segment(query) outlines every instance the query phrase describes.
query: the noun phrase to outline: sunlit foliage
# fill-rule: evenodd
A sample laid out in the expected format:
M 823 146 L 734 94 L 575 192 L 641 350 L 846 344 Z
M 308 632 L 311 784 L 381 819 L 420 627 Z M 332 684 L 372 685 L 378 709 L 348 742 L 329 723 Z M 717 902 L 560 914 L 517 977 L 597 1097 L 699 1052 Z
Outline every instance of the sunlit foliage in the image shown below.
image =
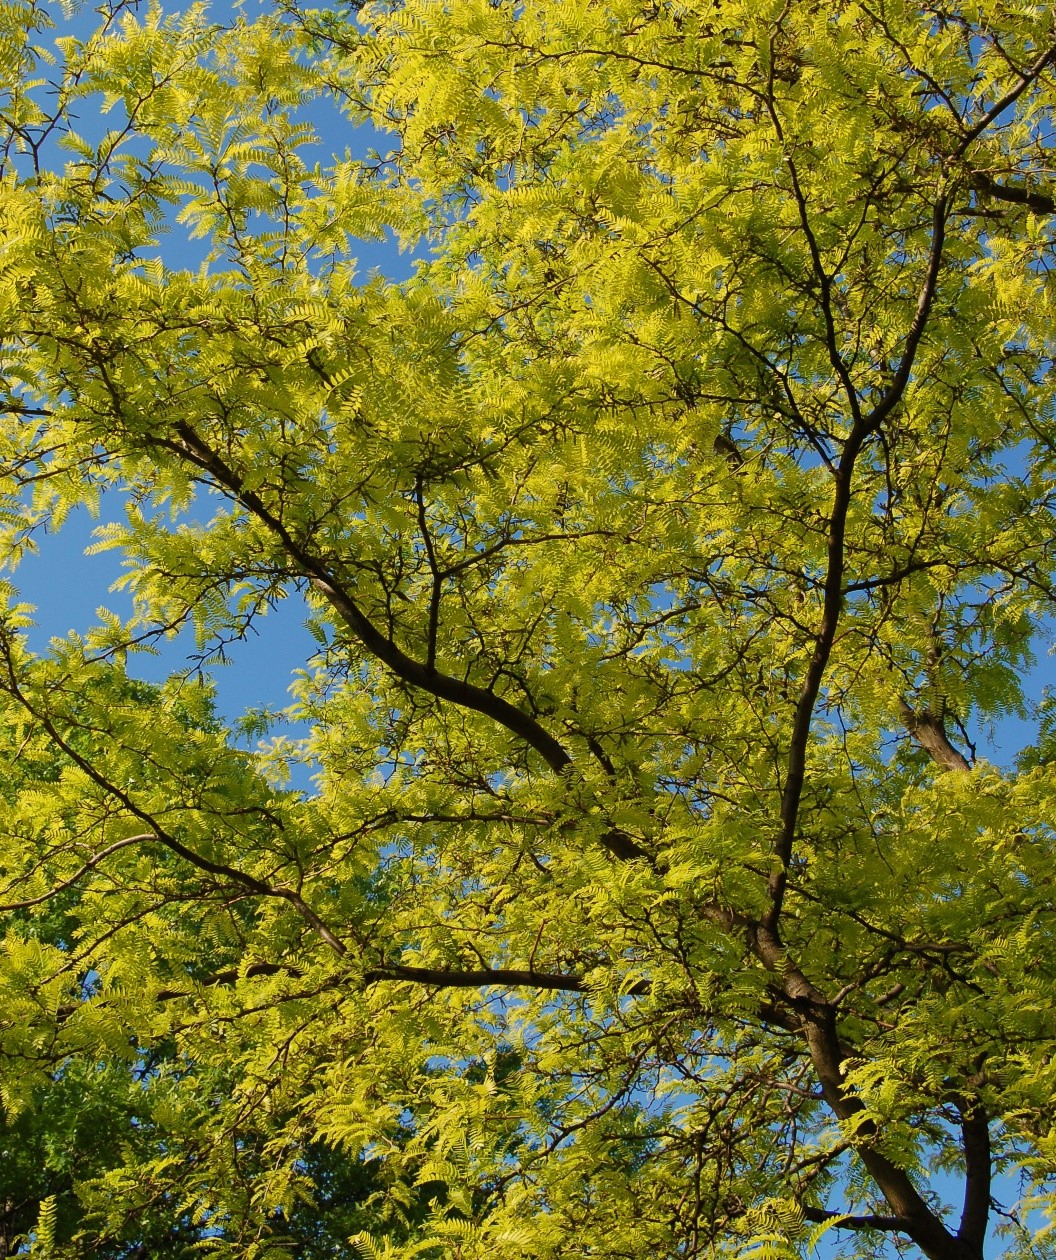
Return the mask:
M 1 627 L 0 1255 L 445 1258 L 740 1257 L 923 1255 L 938 1260 L 1052 1256 L 1046 1224 L 1056 1166 L 1055 752 L 1051 706 L 1033 713 L 1020 687 L 1054 616 L 1053 137 L 1056 43 L 1050 6 L 1027 4 L 421 0 L 232 17 L 110 3 L 91 21 L 15 0 L 0 5 L 0 458 L 6 609 Z M 28 650 L 18 564 L 77 508 L 104 506 L 97 544 L 123 556 L 131 612 L 106 611 L 40 656 Z M 302 665 L 285 726 L 258 712 L 228 730 L 212 702 L 208 670 L 280 600 L 302 600 L 319 651 Z M 137 681 L 138 655 L 191 626 L 199 656 L 160 687 Z M 1036 718 L 1037 740 L 1004 768 L 976 755 L 989 725 L 1010 714 Z M 362 242 L 381 238 L 414 253 L 413 278 L 397 283 L 357 268 Z M 310 792 L 289 786 L 302 765 L 316 772 Z

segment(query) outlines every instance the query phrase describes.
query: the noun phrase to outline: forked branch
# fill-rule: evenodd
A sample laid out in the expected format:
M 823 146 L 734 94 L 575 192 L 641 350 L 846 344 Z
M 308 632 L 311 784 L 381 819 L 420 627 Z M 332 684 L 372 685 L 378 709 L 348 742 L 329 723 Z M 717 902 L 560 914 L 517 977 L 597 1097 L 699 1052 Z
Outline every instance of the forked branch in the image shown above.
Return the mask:
M 912 736 L 929 755 L 936 764 L 948 771 L 966 772 L 972 768 L 969 762 L 952 744 L 947 735 L 943 718 L 926 708 L 915 710 L 904 700 L 900 700 L 900 710 L 906 726 Z
M 491 718 L 538 752 L 554 772 L 561 772 L 571 766 L 573 760 L 565 748 L 535 719 L 490 690 L 443 673 L 410 657 L 366 616 L 333 568 L 298 542 L 256 493 L 247 487 L 239 474 L 201 439 L 189 424 L 181 423 L 175 427 L 180 441 L 160 443 L 210 476 L 274 536 L 298 571 L 304 574 L 313 589 L 322 595 L 361 644 L 405 683 Z

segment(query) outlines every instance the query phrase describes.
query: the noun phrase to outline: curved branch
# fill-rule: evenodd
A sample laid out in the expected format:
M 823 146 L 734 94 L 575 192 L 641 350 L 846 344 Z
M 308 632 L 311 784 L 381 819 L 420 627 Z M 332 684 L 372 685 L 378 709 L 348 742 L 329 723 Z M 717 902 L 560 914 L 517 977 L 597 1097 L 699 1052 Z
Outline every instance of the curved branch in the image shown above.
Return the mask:
M 0 630 L 0 651 L 7 667 L 7 688 L 10 695 L 37 720 L 56 746 L 100 788 L 119 802 L 133 816 L 149 827 L 155 840 L 199 870 L 231 880 L 257 895 L 286 900 L 313 928 L 323 941 L 339 955 L 347 954 L 347 948 L 295 890 L 272 886 L 246 872 L 222 862 L 216 862 L 197 853 L 160 827 L 155 819 L 135 803 L 128 793 L 110 781 L 62 735 L 50 717 L 37 709 L 23 691 L 17 678 L 6 633 Z
M 182 444 L 160 442 L 208 474 L 271 532 L 311 584 L 325 599 L 365 648 L 403 681 L 415 687 L 491 718 L 536 750 L 553 770 L 559 773 L 572 766 L 572 758 L 565 748 L 537 721 L 491 691 L 440 672 L 411 658 L 373 624 L 327 566 L 300 545 L 255 492 L 245 487 L 241 477 L 184 422 L 174 426 Z
M 968 132 L 954 151 L 954 157 L 961 158 L 974 141 L 1032 85 L 1056 57 L 1056 44 L 1051 44 L 1021 76 L 1019 83 L 996 102 Z
M 432 578 L 428 622 L 426 670 L 435 674 L 435 665 L 443 584 L 443 576 L 438 565 L 431 533 L 428 524 L 421 476 L 416 479 L 415 495 L 418 511 L 419 530 L 423 539 Z
M 86 861 L 78 871 L 44 894 L 24 901 L 0 904 L 0 912 L 9 912 L 27 909 L 44 903 L 72 886 L 108 856 L 122 849 L 138 843 L 157 840 L 156 834 L 152 832 L 134 835 L 116 842 L 99 851 Z
M 161 443 L 208 474 L 277 538 L 288 556 L 366 649 L 402 680 L 437 697 L 488 716 L 536 750 L 554 772 L 560 773 L 573 766 L 569 752 L 535 719 L 490 690 L 437 671 L 432 661 L 424 665 L 407 655 L 366 616 L 344 586 L 338 582 L 327 566 L 301 546 L 254 491 L 247 489 L 238 473 L 206 445 L 188 423 L 175 426 L 183 444 Z M 648 853 L 624 833 L 611 829 L 600 841 L 607 850 L 623 861 L 648 857 Z
M 914 316 L 906 336 L 903 352 L 891 383 L 877 404 L 862 422 L 862 433 L 858 440 L 859 447 L 866 436 L 876 431 L 902 398 L 908 383 L 919 345 L 933 305 L 940 270 L 945 237 L 946 220 L 949 208 L 947 196 L 943 195 L 934 203 L 932 221 L 932 240 L 924 283 L 919 294 Z
M 894 1212 L 898 1230 L 907 1234 L 930 1260 L 949 1260 L 967 1255 L 960 1245 L 962 1240 L 949 1232 L 939 1217 L 930 1208 L 906 1173 L 872 1145 L 877 1133 L 876 1123 L 867 1119 L 858 1122 L 855 1132 L 857 1138 L 856 1153 Z M 827 1104 L 840 1121 L 853 1121 L 865 1109 L 862 1100 L 844 1089 L 844 1071 L 845 1057 L 837 1035 L 834 1014 L 829 1010 L 811 1012 L 804 1017 L 804 1035 Z
M 278 974 L 287 974 L 294 978 L 300 978 L 304 974 L 301 969 L 290 964 L 281 964 L 262 962 L 251 963 L 243 969 L 233 968 L 213 974 L 195 982 L 202 987 L 215 987 L 225 985 L 234 985 L 241 978 L 269 977 Z M 190 990 L 174 989 L 160 989 L 155 996 L 155 1001 L 166 1002 L 191 995 Z
M 862 1100 L 845 1088 L 845 1067 L 847 1058 L 838 1032 L 834 1007 L 785 953 L 778 932 L 764 923 L 755 925 L 749 936 L 755 952 L 768 970 L 782 976 L 783 990 L 799 1017 L 799 1030 L 805 1042 L 826 1103 L 839 1121 L 854 1121 L 866 1108 Z M 899 1226 L 931 1260 L 948 1260 L 959 1255 L 958 1242 L 929 1207 L 904 1169 L 893 1163 L 872 1144 L 878 1129 L 873 1121 L 864 1117 L 855 1124 L 856 1153 L 900 1222 Z

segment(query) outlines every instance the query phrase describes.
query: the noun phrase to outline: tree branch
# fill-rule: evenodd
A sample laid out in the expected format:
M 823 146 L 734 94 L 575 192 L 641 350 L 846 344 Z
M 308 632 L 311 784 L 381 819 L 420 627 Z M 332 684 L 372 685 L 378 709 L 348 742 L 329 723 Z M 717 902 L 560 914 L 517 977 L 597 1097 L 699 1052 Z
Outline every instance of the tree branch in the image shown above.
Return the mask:
M 0 912 L 9 912 L 27 909 L 41 904 L 53 898 L 73 885 L 107 857 L 122 849 L 138 843 L 157 840 L 157 836 L 152 832 L 135 835 L 119 840 L 99 851 L 86 861 L 77 872 L 47 892 L 37 897 L 18 902 L 0 904 Z
M 901 1219 L 895 1216 L 873 1215 L 852 1215 L 800 1205 L 800 1209 L 805 1220 L 814 1223 L 834 1222 L 834 1228 L 856 1230 L 901 1230 L 905 1227 Z
M 418 511 L 419 529 L 423 539 L 432 578 L 428 621 L 426 670 L 434 674 L 439 624 L 439 616 L 443 577 L 438 566 L 431 534 L 428 524 L 425 505 L 422 480 L 420 475 L 416 480 L 415 494 Z
M 863 418 L 862 434 L 858 440 L 859 447 L 866 436 L 876 431 L 902 398 L 909 381 L 917 350 L 933 305 L 941 264 L 949 199 L 944 194 L 934 203 L 932 221 L 932 238 L 926 274 L 918 299 L 913 319 L 906 336 L 902 356 L 891 383 L 869 415 Z
M 965 1185 L 961 1220 L 957 1238 L 982 1255 L 990 1209 L 992 1170 L 991 1147 L 987 1116 L 980 1103 L 957 1103 L 961 1114 L 962 1145 L 965 1159 Z
M 939 766 L 948 771 L 965 772 L 971 770 L 971 765 L 961 752 L 954 747 L 948 738 L 942 717 L 933 713 L 927 708 L 917 711 L 913 710 L 905 700 L 900 699 L 899 706 L 904 722 L 911 735 Z
M 851 501 L 854 468 L 865 439 L 878 428 L 902 398 L 934 300 L 943 250 L 947 204 L 945 197 L 940 197 L 933 208 L 933 231 L 927 268 L 899 366 L 888 390 L 869 414 L 864 416 L 855 404 L 854 419 L 837 468 L 829 521 L 822 618 L 794 717 L 780 812 L 780 831 L 775 848 L 777 865 L 768 882 L 771 905 L 763 921 L 775 932 L 783 904 L 804 784 L 807 752 L 815 707 L 834 642 L 844 600 L 843 582 L 846 521 Z
M 241 978 L 265 977 L 284 973 L 298 979 L 304 974 L 301 969 L 290 964 L 280 964 L 264 962 L 256 962 L 243 969 L 233 968 L 213 974 L 195 982 L 203 987 L 213 987 L 225 985 L 234 985 Z M 173 989 L 159 990 L 154 999 L 162 1003 L 191 995 L 189 990 Z
M 1056 198 L 1044 193 L 1024 188 L 1000 184 L 984 173 L 978 172 L 972 175 L 970 182 L 973 188 L 999 200 L 1011 203 L 1024 205 L 1033 212 L 1041 214 L 1056 213 Z
M 152 838 L 195 867 L 210 874 L 224 877 L 258 895 L 285 900 L 313 927 L 322 940 L 341 956 L 347 953 L 347 947 L 334 934 L 320 917 L 294 890 L 271 886 L 246 872 L 222 862 L 216 862 L 197 853 L 160 827 L 156 819 L 137 805 L 128 793 L 110 781 L 62 735 L 51 718 L 37 709 L 23 691 L 18 681 L 6 633 L 0 627 L 0 650 L 7 668 L 7 691 L 20 705 L 37 720 L 56 746 L 60 749 L 100 788 L 122 804 L 127 811 L 151 829 Z
M 1019 83 L 996 102 L 968 132 L 954 151 L 954 156 L 960 158 L 977 138 L 1007 109 L 1012 105 L 1041 74 L 1056 56 L 1056 44 L 1051 44 L 1021 76 Z
M 908 1235 L 930 1260 L 949 1260 L 964 1253 L 938 1216 L 933 1213 L 904 1170 L 894 1164 L 871 1144 L 877 1133 L 875 1122 L 867 1120 L 856 1125 L 856 1153 L 893 1210 L 898 1223 L 895 1227 Z M 840 1121 L 854 1120 L 864 1109 L 864 1102 L 844 1089 L 844 1055 L 836 1029 L 834 1013 L 830 1010 L 809 1012 L 804 1019 L 804 1034 L 827 1104 Z
M 245 487 L 240 476 L 203 442 L 190 425 L 181 422 L 174 427 L 183 444 L 161 443 L 207 473 L 277 538 L 288 556 L 366 649 L 402 680 L 415 687 L 491 718 L 536 750 L 553 770 L 559 773 L 572 765 L 572 758 L 565 748 L 533 718 L 491 691 L 440 672 L 411 658 L 373 624 L 327 566 L 301 546 L 254 492 Z
M 363 977 L 363 983 L 367 986 L 386 981 L 406 981 L 439 988 L 455 987 L 466 988 L 487 986 L 530 987 L 539 989 L 576 992 L 585 991 L 586 986 L 579 976 L 522 969 L 485 969 L 462 971 L 433 969 L 395 965 L 368 970 Z M 648 991 L 648 981 L 640 981 L 627 992 L 637 995 Z
M 800 1018 L 799 1030 L 805 1042 L 827 1105 L 840 1121 L 854 1120 L 866 1107 L 859 1097 L 846 1091 L 844 1073 L 846 1058 L 837 1029 L 835 1009 L 785 953 L 778 933 L 763 922 L 753 928 L 749 937 L 757 955 L 769 971 L 781 976 L 783 990 Z M 956 1240 L 928 1206 L 905 1171 L 894 1164 L 871 1144 L 878 1130 L 872 1120 L 862 1120 L 855 1129 L 857 1154 L 894 1212 L 901 1228 L 931 1260 L 948 1260 L 957 1253 Z

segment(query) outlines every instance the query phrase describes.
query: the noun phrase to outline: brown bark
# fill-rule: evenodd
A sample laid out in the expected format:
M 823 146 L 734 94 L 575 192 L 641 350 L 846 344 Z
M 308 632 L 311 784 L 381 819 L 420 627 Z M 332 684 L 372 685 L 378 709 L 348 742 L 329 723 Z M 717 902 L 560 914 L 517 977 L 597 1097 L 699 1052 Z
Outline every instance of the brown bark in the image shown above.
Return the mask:
M 950 742 L 945 730 L 945 725 L 941 716 L 934 714 L 928 709 L 914 710 L 903 700 L 900 707 L 907 729 L 920 746 L 927 752 L 935 763 L 947 771 L 965 772 L 971 769 L 970 763 Z

